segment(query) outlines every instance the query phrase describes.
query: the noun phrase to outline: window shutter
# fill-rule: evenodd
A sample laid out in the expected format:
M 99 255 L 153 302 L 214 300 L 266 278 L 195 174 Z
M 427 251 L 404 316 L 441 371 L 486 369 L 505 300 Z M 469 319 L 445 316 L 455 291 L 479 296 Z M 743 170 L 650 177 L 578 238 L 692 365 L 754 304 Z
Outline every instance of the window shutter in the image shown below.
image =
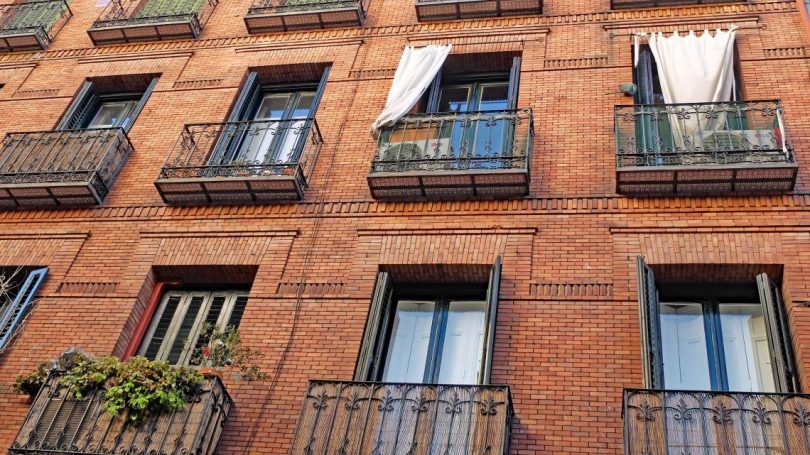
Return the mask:
M 483 361 L 483 368 L 481 368 L 481 375 L 479 378 L 479 383 L 484 384 L 491 384 L 491 378 L 497 320 L 499 297 L 500 279 L 502 264 L 502 260 L 499 255 L 491 270 L 487 292 L 486 323 L 486 328 Z
M 99 104 L 99 98 L 94 83 L 89 81 L 85 81 L 69 107 L 64 114 L 56 129 L 62 131 L 79 129 L 83 128 L 89 119 L 88 117 L 94 114 Z
M 776 381 L 780 392 L 789 393 L 798 391 L 798 380 L 793 355 L 789 329 L 787 325 L 787 319 L 779 290 L 776 285 L 772 282 L 767 274 L 763 273 L 756 277 L 757 285 L 762 306 L 767 332 L 768 341 L 771 349 L 772 364 L 776 373 Z
M 212 152 L 209 164 L 228 164 L 234 157 L 232 156 L 241 142 L 241 137 L 248 130 L 232 123 L 249 121 L 260 103 L 262 96 L 261 86 L 257 72 L 249 72 L 244 81 L 241 89 L 227 119 L 228 125 L 223 128 Z
M 660 313 L 658 293 L 653 272 L 645 263 L 643 257 L 639 256 L 637 260 L 638 272 L 638 288 L 641 319 L 642 348 L 646 360 L 643 365 L 645 388 L 662 389 L 664 385 L 660 322 Z
M 327 81 L 331 68 L 331 66 L 327 66 L 324 71 L 318 85 L 316 93 L 312 101 L 309 114 L 309 118 L 314 118 L 316 112 L 323 95 Z
M 508 105 L 510 110 L 516 110 L 517 108 L 520 80 L 520 74 L 522 58 L 520 57 L 514 57 L 510 75 L 508 91 Z
M 378 275 L 366 325 L 364 336 L 359 355 L 355 373 L 355 381 L 364 381 L 377 379 L 371 375 L 379 368 L 378 363 L 380 359 L 378 354 L 379 348 L 382 344 L 379 339 L 380 334 L 384 333 L 381 326 L 390 304 L 392 293 L 391 279 L 387 272 L 380 272 Z
M 24 282 L 11 302 L 0 315 L 0 350 L 5 349 L 13 336 L 17 327 L 24 317 L 33 300 L 36 293 L 43 282 L 48 272 L 48 268 L 40 268 L 29 273 Z
M 155 77 L 151 81 L 147 88 L 141 97 L 138 103 L 124 121 L 121 127 L 123 128 L 126 133 L 129 133 L 135 121 L 144 107 L 151 95 L 154 89 L 158 82 L 159 78 Z

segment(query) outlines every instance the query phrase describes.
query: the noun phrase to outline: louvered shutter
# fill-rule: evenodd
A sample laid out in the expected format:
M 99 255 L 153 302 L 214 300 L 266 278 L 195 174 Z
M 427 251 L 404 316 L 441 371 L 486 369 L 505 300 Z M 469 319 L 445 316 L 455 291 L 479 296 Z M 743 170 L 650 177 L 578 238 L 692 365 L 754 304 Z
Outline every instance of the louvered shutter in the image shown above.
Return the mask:
M 391 279 L 387 272 L 379 272 L 366 324 L 363 341 L 357 363 L 355 374 L 355 381 L 364 381 L 376 379 L 377 371 L 380 367 L 379 363 L 381 356 L 380 352 L 382 343 L 379 339 L 383 332 L 382 327 L 385 315 L 389 310 L 392 293 Z
M 149 85 L 141 97 L 138 103 L 124 121 L 121 126 L 127 134 L 131 129 L 134 123 L 143 109 L 158 82 L 159 78 L 156 77 L 152 79 Z
M 772 362 L 776 375 L 775 379 L 780 392 L 787 393 L 797 392 L 799 388 L 789 329 L 785 312 L 778 287 L 772 282 L 767 274 L 763 273 L 756 277 L 757 284 L 765 321 Z
M 83 129 L 90 119 L 89 117 L 95 114 L 99 104 L 99 97 L 95 87 L 95 84 L 89 81 L 85 81 L 69 107 L 64 114 L 56 129 L 61 131 L 70 130 Z
M 5 349 L 11 340 L 18 326 L 25 316 L 34 299 L 36 293 L 42 284 L 48 272 L 48 268 L 40 268 L 29 273 L 10 304 L 5 308 L 0 316 L 0 350 Z
M 248 72 L 241 89 L 227 119 L 228 124 L 222 130 L 209 160 L 209 164 L 226 164 L 234 159 L 242 140 L 243 135 L 247 132 L 248 128 L 238 123 L 251 120 L 262 99 L 262 93 L 260 81 L 256 72 Z
M 642 348 L 646 360 L 643 365 L 645 385 L 646 388 L 660 389 L 664 388 L 662 349 L 661 344 L 660 313 L 658 293 L 653 272 L 640 255 L 637 259 L 638 277 L 638 294 L 641 317 Z
M 510 72 L 510 76 L 508 90 L 508 103 L 509 109 L 514 110 L 518 109 L 517 108 L 520 80 L 521 63 L 522 61 L 521 57 L 514 57 L 512 67 Z
M 182 300 L 182 295 L 176 294 L 165 294 L 164 301 L 161 306 L 160 314 L 154 314 L 155 320 L 153 320 L 150 330 L 144 338 L 144 342 L 140 350 L 140 355 L 152 360 L 156 360 L 173 320 Z
M 500 280 L 502 265 L 502 258 L 498 256 L 491 270 L 487 292 L 486 323 L 486 331 L 485 335 L 484 354 L 482 358 L 483 363 L 479 379 L 479 383 L 484 384 L 491 384 L 491 378 L 497 320 L 499 298 Z

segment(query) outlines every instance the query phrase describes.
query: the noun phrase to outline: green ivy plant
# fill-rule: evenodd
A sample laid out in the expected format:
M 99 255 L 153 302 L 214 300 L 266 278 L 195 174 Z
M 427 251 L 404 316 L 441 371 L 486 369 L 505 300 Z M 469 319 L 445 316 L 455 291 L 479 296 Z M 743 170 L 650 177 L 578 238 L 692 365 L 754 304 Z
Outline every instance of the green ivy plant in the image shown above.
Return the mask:
M 75 399 L 82 399 L 102 388 L 105 389 L 101 407 L 111 416 L 124 416 L 130 424 L 138 424 L 145 416 L 162 414 L 183 409 L 189 398 L 196 394 L 202 383 L 203 377 L 190 368 L 173 366 L 161 361 L 151 361 L 143 357 L 133 357 L 124 363 L 112 356 L 97 358 L 86 355 L 78 350 L 70 350 L 49 364 L 40 364 L 34 372 L 17 377 L 17 391 L 30 394 L 33 389 L 39 390 L 51 372 L 61 372 L 60 382 Z

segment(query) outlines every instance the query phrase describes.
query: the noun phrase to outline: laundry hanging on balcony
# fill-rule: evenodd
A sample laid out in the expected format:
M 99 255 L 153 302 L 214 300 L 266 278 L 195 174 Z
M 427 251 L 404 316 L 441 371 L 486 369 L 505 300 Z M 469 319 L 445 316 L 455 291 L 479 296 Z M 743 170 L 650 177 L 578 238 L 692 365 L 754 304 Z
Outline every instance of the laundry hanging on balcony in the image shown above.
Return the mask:
M 726 31 L 717 29 L 714 34 L 705 29 L 698 37 L 694 30 L 682 37 L 677 31 L 667 38 L 661 32 L 649 34 L 641 33 L 634 35 L 635 53 L 637 57 L 641 38 L 646 37 L 655 60 L 664 101 L 668 105 L 691 103 L 705 105 L 712 103 L 731 102 L 734 94 L 734 45 L 737 27 L 733 25 Z M 702 146 L 704 140 L 717 131 L 725 130 L 727 125 L 725 112 L 715 112 L 713 107 L 702 108 L 698 111 L 692 106 L 671 106 L 667 116 L 669 120 L 675 145 L 680 150 L 689 150 Z M 635 64 L 639 63 L 636 56 Z
M 399 65 L 395 73 L 393 82 L 384 108 L 371 127 L 371 134 L 377 139 L 380 129 L 394 124 L 413 108 L 432 82 L 444 63 L 451 49 L 451 45 L 430 45 L 420 48 L 406 47 L 401 58 Z

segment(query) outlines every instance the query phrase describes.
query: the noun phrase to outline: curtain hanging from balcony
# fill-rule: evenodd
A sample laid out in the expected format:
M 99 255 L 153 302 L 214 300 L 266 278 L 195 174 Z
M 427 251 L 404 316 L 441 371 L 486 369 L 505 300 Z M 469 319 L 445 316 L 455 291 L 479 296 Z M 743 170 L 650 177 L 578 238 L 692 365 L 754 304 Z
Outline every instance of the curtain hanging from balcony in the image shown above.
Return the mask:
M 661 32 L 650 34 L 648 38 L 649 45 L 655 59 L 663 96 L 666 104 L 698 103 L 702 104 L 732 101 L 734 90 L 734 45 L 737 26 L 732 25 L 728 31 L 717 30 L 713 36 L 707 29 L 698 37 L 694 31 L 690 31 L 685 37 L 676 32 L 665 38 Z M 710 134 L 725 129 L 726 122 L 725 113 L 710 114 L 710 112 L 697 114 L 694 107 L 676 107 L 672 115 L 668 115 L 672 129 L 675 143 L 678 149 L 683 150 L 701 146 Z M 679 115 L 679 111 L 689 115 Z
M 451 45 L 430 45 L 420 48 L 406 47 L 403 53 L 392 84 L 385 107 L 371 127 L 371 133 L 376 139 L 379 135 L 380 129 L 393 124 L 412 109 L 430 85 L 441 68 L 451 49 Z

